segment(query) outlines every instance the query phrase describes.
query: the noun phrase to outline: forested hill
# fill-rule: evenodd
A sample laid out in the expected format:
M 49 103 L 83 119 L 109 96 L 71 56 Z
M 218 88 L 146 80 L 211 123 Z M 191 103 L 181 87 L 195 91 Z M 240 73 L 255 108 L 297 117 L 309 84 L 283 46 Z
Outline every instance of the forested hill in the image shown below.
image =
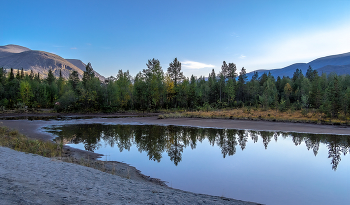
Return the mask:
M 55 77 L 59 77 L 61 71 L 61 73 L 63 78 L 68 79 L 69 75 L 74 71 L 76 71 L 81 79 L 85 70 L 85 64 L 79 60 L 75 59 L 65 59 L 60 56 L 50 53 L 49 52 L 32 50 L 28 48 L 17 45 L 7 45 L 5 46 L 0 46 L 0 67 L 7 69 L 12 69 L 19 70 L 23 69 L 25 73 L 30 73 L 32 70 L 37 76 L 38 72 L 41 78 L 46 78 L 50 69 L 51 69 Z M 96 76 L 102 81 L 106 79 L 95 71 L 94 71 Z
M 339 75 L 348 74 L 350 74 L 350 52 L 346 53 L 337 55 L 333 55 L 319 58 L 312 61 L 308 63 L 296 63 L 283 68 L 278 69 L 264 70 L 256 70 L 259 74 L 260 77 L 263 73 L 268 73 L 270 72 L 273 76 L 277 78 L 277 76 L 283 77 L 284 76 L 292 77 L 296 69 L 300 69 L 304 74 L 311 65 L 312 69 L 317 70 L 319 74 L 326 73 L 326 74 L 335 73 Z M 253 76 L 254 72 L 255 71 L 248 73 L 247 75 L 249 79 Z

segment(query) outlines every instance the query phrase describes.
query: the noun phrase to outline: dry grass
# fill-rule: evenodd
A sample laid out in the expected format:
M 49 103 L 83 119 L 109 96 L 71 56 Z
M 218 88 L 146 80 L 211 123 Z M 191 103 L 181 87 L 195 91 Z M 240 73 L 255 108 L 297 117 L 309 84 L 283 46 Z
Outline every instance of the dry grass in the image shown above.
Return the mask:
M 179 118 L 183 117 L 194 118 L 206 118 L 229 119 L 233 119 L 256 120 L 275 121 L 286 122 L 300 122 L 322 124 L 340 124 L 347 125 L 349 121 L 349 117 L 340 115 L 339 118 L 335 119 L 328 118 L 323 114 L 314 110 L 308 110 L 310 111 L 302 110 L 297 110 L 295 111 L 289 110 L 285 112 L 281 112 L 277 110 L 266 110 L 254 108 L 255 109 L 247 108 L 241 108 L 239 109 L 227 109 L 211 111 L 207 112 L 203 111 L 193 111 L 191 112 L 187 111 L 179 113 L 180 112 L 159 115 L 158 119 L 169 118 Z
M 115 175 L 117 174 L 114 162 L 107 162 L 95 160 L 86 159 L 82 158 L 78 159 L 70 156 L 66 156 L 63 148 L 63 144 L 59 144 L 48 141 L 37 140 L 35 139 L 30 139 L 24 135 L 20 134 L 17 130 L 13 130 L 8 128 L 4 126 L 0 126 L 0 146 L 8 147 L 15 150 L 28 153 L 36 154 L 42 156 L 51 158 L 54 160 L 60 160 L 65 162 L 72 163 L 84 166 L 93 168 L 101 171 Z M 130 174 L 128 169 L 126 176 L 121 176 L 125 178 L 130 179 Z
M 1 127 L 0 128 L 0 146 L 4 146 L 18 151 L 35 154 L 40 155 L 46 157 L 56 157 L 61 156 L 62 152 L 62 146 L 49 142 L 40 140 L 30 139 L 16 131 L 3 126 Z

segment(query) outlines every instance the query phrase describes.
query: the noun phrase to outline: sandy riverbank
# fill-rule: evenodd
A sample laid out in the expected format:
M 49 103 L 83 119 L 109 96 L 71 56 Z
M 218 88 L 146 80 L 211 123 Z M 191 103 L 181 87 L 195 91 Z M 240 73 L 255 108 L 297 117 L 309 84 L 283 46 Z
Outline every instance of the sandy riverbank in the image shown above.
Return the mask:
M 235 204 L 240 205 L 257 204 L 255 203 L 245 202 L 227 198 L 192 193 L 144 182 L 122 178 L 118 176 L 105 173 L 94 169 L 30 154 L 15 151 L 4 147 L 0 147 L 0 204 L 6 205 L 15 204 L 118 204 Z
M 54 125 L 73 124 L 88 124 L 92 123 L 115 124 L 146 124 L 169 125 L 205 127 L 240 129 L 263 130 L 277 131 L 294 132 L 320 133 L 345 134 L 350 134 L 350 128 L 337 126 L 296 123 L 269 122 L 263 121 L 230 120 L 224 119 L 207 119 L 189 118 L 167 119 L 158 119 L 154 116 L 150 117 L 114 118 L 101 118 L 106 116 L 95 116 L 100 118 L 87 119 L 74 119 L 65 121 L 19 120 L 0 120 L 0 125 L 4 125 L 16 129 L 31 138 L 34 138 L 46 140 L 51 140 L 53 136 L 50 134 L 42 131 L 42 127 Z M 119 176 L 126 177 L 126 170 L 133 182 L 149 184 L 149 187 L 160 183 L 156 180 L 151 180 L 143 175 L 135 168 L 123 163 L 114 162 L 114 165 L 119 172 Z M 80 150 L 78 150 L 66 147 L 67 154 L 77 158 L 82 157 L 91 159 L 95 159 L 101 155 Z M 133 189 L 138 192 L 139 188 L 137 187 Z M 164 186 L 163 186 L 164 189 L 170 189 Z M 214 197 L 216 205 L 217 199 Z M 173 202 L 167 201 L 166 203 L 171 203 Z M 229 204 L 233 204 L 232 200 Z

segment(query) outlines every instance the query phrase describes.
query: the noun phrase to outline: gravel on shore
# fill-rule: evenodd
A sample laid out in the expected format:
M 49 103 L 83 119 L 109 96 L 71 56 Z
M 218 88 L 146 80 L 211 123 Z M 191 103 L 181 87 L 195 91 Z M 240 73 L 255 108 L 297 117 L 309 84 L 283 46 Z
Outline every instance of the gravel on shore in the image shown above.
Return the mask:
M 241 201 L 217 196 L 213 196 L 188 192 L 140 181 L 131 180 L 114 175 L 105 173 L 91 168 L 39 156 L 16 151 L 5 147 L 0 147 L 0 204 L 6 205 L 9 204 L 223 204 L 252 205 L 257 203 Z

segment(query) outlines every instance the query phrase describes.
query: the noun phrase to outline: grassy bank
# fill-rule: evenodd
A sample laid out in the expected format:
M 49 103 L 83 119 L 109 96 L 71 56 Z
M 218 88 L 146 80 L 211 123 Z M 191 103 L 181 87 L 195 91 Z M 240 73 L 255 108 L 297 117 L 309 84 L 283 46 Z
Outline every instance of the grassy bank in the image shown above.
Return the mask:
M 283 112 L 276 110 L 266 110 L 254 108 L 240 108 L 238 109 L 228 109 L 205 111 L 187 111 L 170 113 L 166 113 L 159 115 L 159 119 L 168 118 L 184 118 L 182 117 L 191 118 L 203 118 L 207 119 L 211 118 L 218 119 L 231 119 L 254 120 L 275 121 L 280 122 L 301 122 L 305 123 L 326 124 L 345 125 L 349 125 L 349 117 L 340 115 L 337 119 L 332 118 L 328 118 L 323 114 L 314 110 L 290 110 Z
M 0 146 L 4 146 L 18 151 L 35 154 L 46 157 L 56 157 L 61 156 L 62 153 L 60 145 L 55 144 L 50 142 L 39 140 L 34 139 L 30 139 L 25 136 L 21 134 L 16 130 L 13 130 L 3 126 L 1 126 L 0 129 Z
M 0 146 L 8 147 L 17 151 L 39 155 L 45 157 L 53 158 L 53 159 L 76 164 L 80 165 L 94 168 L 104 172 L 112 174 L 116 174 L 115 164 L 112 162 L 107 162 L 82 158 L 77 159 L 67 154 L 67 150 L 63 149 L 63 144 L 58 144 L 53 142 L 34 139 L 31 139 L 20 133 L 16 130 L 10 129 L 4 126 L 0 126 Z M 127 178 L 131 178 L 128 172 L 121 177 Z

